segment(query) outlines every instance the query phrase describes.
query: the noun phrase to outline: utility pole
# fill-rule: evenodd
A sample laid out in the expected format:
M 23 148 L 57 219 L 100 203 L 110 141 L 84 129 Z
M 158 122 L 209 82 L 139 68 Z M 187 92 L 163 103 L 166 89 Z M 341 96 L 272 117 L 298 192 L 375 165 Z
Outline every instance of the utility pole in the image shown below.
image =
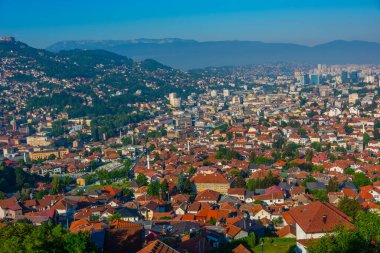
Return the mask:
M 68 215 L 67 200 L 65 200 L 66 212 L 66 224 L 67 228 L 69 228 Z

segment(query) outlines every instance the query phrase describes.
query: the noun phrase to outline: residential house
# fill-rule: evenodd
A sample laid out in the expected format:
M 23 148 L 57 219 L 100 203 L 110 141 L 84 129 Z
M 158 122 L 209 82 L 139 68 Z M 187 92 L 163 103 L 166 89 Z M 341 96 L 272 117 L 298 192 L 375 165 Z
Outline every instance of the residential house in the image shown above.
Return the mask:
M 295 207 L 289 210 L 289 214 L 296 223 L 293 224 L 296 228 L 297 248 L 299 252 L 306 253 L 308 248 L 306 246 L 309 239 L 314 239 L 322 237 L 327 233 L 332 233 L 339 226 L 344 226 L 349 229 L 353 229 L 354 227 L 349 217 L 330 203 L 324 203 L 317 201 L 307 205 Z
M 0 200 L 0 219 L 5 219 L 3 218 L 11 219 L 15 219 L 16 216 L 21 215 L 22 215 L 22 209 L 20 205 L 18 203 L 15 197 L 12 198 L 4 199 L 5 200 Z
M 206 174 L 198 174 L 193 177 L 192 180 L 194 182 L 196 189 L 197 192 L 201 192 L 207 190 L 212 190 L 216 191 L 220 193 L 227 193 L 227 192 L 230 187 L 230 183 L 224 176 L 219 173 L 215 173 L 210 175 Z

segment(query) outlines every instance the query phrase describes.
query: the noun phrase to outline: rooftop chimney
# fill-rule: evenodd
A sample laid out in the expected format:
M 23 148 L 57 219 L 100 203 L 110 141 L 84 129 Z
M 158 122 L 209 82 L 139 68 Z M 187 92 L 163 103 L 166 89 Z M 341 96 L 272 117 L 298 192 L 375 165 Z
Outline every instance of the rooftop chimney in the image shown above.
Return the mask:
M 322 217 L 323 223 L 327 224 L 326 223 L 327 219 L 327 215 L 323 215 Z

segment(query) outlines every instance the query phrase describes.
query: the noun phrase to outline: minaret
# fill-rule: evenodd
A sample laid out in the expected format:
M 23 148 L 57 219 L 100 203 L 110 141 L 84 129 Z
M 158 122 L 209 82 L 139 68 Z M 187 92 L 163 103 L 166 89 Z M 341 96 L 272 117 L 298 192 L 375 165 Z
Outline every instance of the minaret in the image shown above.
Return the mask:
M 187 140 L 187 151 L 190 152 L 190 142 L 191 141 Z
M 149 154 L 147 151 L 147 165 L 148 171 L 150 168 L 150 163 Z
M 366 133 L 365 132 L 364 122 L 363 124 L 362 122 L 362 134 Z
M 17 125 L 14 115 L 13 118 L 10 123 L 12 127 L 12 131 L 15 131 L 13 132 L 17 131 Z

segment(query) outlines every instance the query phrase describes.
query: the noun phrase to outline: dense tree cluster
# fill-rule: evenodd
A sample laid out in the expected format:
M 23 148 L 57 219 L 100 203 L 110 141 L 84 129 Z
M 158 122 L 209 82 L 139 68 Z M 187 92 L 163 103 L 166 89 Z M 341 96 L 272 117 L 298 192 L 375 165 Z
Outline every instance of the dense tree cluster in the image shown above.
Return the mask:
M 220 159 L 232 160 L 233 159 L 242 159 L 242 156 L 237 152 L 228 148 L 222 147 L 224 146 L 219 146 L 217 153 L 216 152 L 215 158 Z
M 10 224 L 0 229 L 0 252 L 9 253 L 32 253 L 36 252 L 43 253 L 47 252 L 64 253 L 96 252 L 96 247 L 90 242 L 88 234 L 82 233 L 69 233 L 68 230 L 59 225 L 55 226 L 51 223 L 45 223 L 40 226 L 35 226 L 25 220 L 21 220 L 21 222 Z
M 247 183 L 247 189 L 251 191 L 253 191 L 257 189 L 262 189 L 267 188 L 271 186 L 277 185 L 279 184 L 279 180 L 278 178 L 273 176 L 271 172 L 270 174 L 262 179 L 258 178 L 253 179 L 249 179 Z
M 9 193 L 15 192 L 20 190 L 23 188 L 29 188 L 33 187 L 36 182 L 41 181 L 46 181 L 47 179 L 43 177 L 33 174 L 28 173 L 24 171 L 20 168 L 14 168 L 8 167 L 4 165 L 0 165 L 0 192 Z
M 350 198 L 346 196 L 340 200 L 338 206 L 339 209 L 352 218 L 355 218 L 358 212 L 362 210 L 362 208 L 358 200 L 356 199 Z

